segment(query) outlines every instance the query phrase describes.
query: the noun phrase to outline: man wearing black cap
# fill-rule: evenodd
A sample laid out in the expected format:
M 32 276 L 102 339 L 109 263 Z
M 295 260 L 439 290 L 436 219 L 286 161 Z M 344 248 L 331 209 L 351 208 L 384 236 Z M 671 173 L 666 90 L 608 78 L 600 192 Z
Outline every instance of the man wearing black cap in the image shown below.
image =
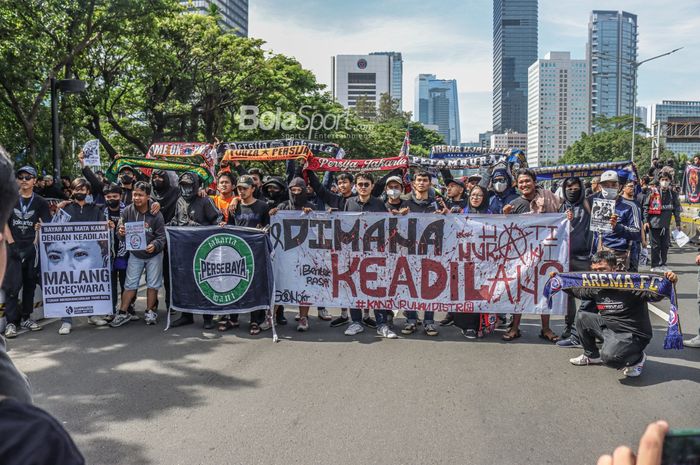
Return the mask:
M 466 185 L 461 179 L 450 179 L 447 184 L 447 199 L 444 204 L 450 213 L 457 213 L 462 212 L 467 205 L 469 199 L 464 194 L 466 190 Z
M 5 336 L 9 338 L 16 337 L 19 326 L 32 331 L 37 331 L 43 328 L 30 318 L 33 310 L 35 289 L 38 282 L 36 265 L 36 251 L 34 245 L 37 227 L 40 222 L 51 222 L 51 217 L 48 202 L 42 197 L 34 192 L 37 175 L 36 170 L 30 166 L 24 166 L 17 171 L 16 178 L 19 189 L 19 197 L 11 213 L 5 229 L 8 243 L 8 272 L 2 284 L 2 288 L 6 295 L 6 312 L 8 325 L 5 329 Z M 19 292 L 22 288 L 22 306 L 19 308 Z
M 132 203 L 132 196 L 134 184 L 136 181 L 136 175 L 133 168 L 129 166 L 123 166 L 118 173 L 118 179 L 119 183 L 123 190 L 122 202 L 127 206 Z

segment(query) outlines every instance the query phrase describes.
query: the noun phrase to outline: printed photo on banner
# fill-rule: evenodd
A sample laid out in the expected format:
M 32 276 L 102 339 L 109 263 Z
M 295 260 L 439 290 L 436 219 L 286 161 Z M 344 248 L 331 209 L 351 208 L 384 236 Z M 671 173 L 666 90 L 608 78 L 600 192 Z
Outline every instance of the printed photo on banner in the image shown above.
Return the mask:
M 52 317 L 105 315 L 112 314 L 110 255 L 110 232 L 107 222 L 92 223 L 42 224 L 39 236 L 39 246 L 42 268 L 41 277 L 45 316 Z
M 551 271 L 568 271 L 569 238 L 567 224 L 564 214 L 523 215 L 517 218 L 488 215 L 473 215 L 468 217 L 422 214 L 388 217 L 384 214 L 312 213 L 301 216 L 296 212 L 279 212 L 272 219 L 270 235 L 274 251 L 275 303 L 295 305 L 322 305 L 334 307 L 450 312 L 509 313 L 563 313 L 564 305 L 549 308 L 541 293 Z
M 126 250 L 131 251 L 136 251 L 145 250 L 147 246 L 145 222 L 141 221 L 134 222 L 128 222 L 124 223 L 125 231 L 125 238 Z
M 615 211 L 615 200 L 610 200 L 595 198 L 591 208 L 591 213 L 590 230 L 594 232 L 604 233 L 608 233 L 612 232 L 612 225 L 610 224 L 610 220 Z
M 95 139 L 96 140 L 91 140 L 85 143 L 83 147 L 84 161 L 85 166 L 101 166 L 100 157 L 100 145 L 99 140 Z

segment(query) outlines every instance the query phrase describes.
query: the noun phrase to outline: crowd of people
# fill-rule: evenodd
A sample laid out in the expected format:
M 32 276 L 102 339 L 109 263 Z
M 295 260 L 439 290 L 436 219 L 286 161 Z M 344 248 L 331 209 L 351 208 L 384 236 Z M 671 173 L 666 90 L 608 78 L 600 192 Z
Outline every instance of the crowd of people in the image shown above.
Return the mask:
M 170 312 L 170 273 L 165 231 L 166 226 L 232 225 L 264 229 L 279 210 L 373 212 L 401 215 L 413 212 L 453 215 L 525 214 L 564 213 L 570 223 L 570 271 L 577 272 L 593 270 L 637 272 L 649 244 L 652 272 L 661 272 L 674 282 L 677 278 L 667 265 L 672 230 L 680 228 L 680 208 L 675 168 L 658 163 L 639 181 L 629 170 L 609 170 L 589 181 L 572 176 L 549 188 L 541 186 L 534 171 L 524 168 L 513 171 L 506 162 L 485 167 L 476 174 L 459 178 L 446 169 L 438 176 L 419 168 L 406 175 L 400 168 L 377 177 L 371 173 L 325 173 L 321 179 L 294 161 L 286 161 L 286 176 L 269 176 L 257 168 L 247 169 L 236 161 L 221 167 L 212 186 L 203 186 L 200 177 L 192 171 L 177 173 L 155 169 L 148 176 L 130 166 L 122 166 L 114 183 L 85 165 L 80 153 L 81 175 L 73 179 L 62 179 L 62 190 L 48 176 L 41 179 L 34 167 L 28 165 L 15 170 L 19 196 L 3 231 L 8 245 L 8 272 L 1 286 L 5 294 L 5 338 L 17 337 L 20 327 L 33 332 L 43 329 L 32 317 L 40 268 L 35 245 L 39 224 L 59 221 L 78 222 L 106 221 L 114 232 L 111 257 L 113 315 L 88 317 L 90 325 L 118 327 L 142 318 L 147 325 L 156 325 L 159 313 L 159 291 L 164 286 L 164 311 Z M 623 295 L 572 291 L 567 306 L 564 331 L 557 335 L 550 326 L 550 315 L 541 315 L 540 338 L 563 347 L 582 347 L 585 354 L 570 360 L 573 365 L 607 364 L 624 370 L 627 376 L 639 376 L 645 361 L 644 349 L 653 335 L 646 304 L 651 295 Z M 436 322 L 434 312 L 426 311 L 421 319 L 416 311 L 406 311 L 400 331 L 406 337 L 420 329 L 430 337 L 438 336 L 441 327 L 456 325 L 467 339 L 483 339 L 487 323 L 481 314 L 449 313 Z M 394 312 L 357 308 L 342 309 L 335 319 L 324 307 L 317 307 L 318 319 L 336 327 L 347 326 L 344 333 L 352 337 L 371 327 L 383 338 L 396 339 Z M 276 325 L 287 325 L 284 308 L 278 305 L 269 316 L 264 310 L 250 313 L 248 330 L 252 336 L 271 329 L 274 317 Z M 615 202 L 607 232 L 591 231 L 592 206 L 597 198 Z M 126 222 L 144 221 L 147 246 L 142 250 L 128 251 L 124 241 Z M 507 329 L 501 339 L 511 342 L 521 337 L 521 314 L 499 315 L 497 324 Z M 226 331 L 240 326 L 238 313 L 220 317 L 203 315 L 203 328 Z M 298 306 L 296 330 L 310 330 L 309 306 Z M 144 273 L 147 290 L 143 317 L 135 309 L 136 296 Z M 193 314 L 183 312 L 169 326 L 174 327 L 194 324 Z M 73 328 L 73 318 L 63 317 L 58 334 L 69 335 Z M 700 347 L 700 335 L 685 342 L 688 347 Z M 604 341 L 599 351 L 596 341 Z

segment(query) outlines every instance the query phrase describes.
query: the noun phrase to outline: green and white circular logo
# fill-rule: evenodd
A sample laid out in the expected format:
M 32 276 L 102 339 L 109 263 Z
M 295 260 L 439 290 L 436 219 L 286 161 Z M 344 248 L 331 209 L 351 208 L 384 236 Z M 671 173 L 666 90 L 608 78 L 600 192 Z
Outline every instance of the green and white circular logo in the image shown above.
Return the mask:
M 199 290 L 211 303 L 221 306 L 233 303 L 241 299 L 250 287 L 254 273 L 254 260 L 252 250 L 244 240 L 229 234 L 215 234 L 204 241 L 196 250 L 193 263 L 194 277 Z

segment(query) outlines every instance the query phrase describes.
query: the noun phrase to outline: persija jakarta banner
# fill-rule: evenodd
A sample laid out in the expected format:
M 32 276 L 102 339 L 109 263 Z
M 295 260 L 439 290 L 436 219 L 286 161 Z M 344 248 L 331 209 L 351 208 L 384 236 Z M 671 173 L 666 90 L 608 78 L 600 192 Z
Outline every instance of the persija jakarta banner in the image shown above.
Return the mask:
M 241 313 L 270 308 L 273 285 L 269 239 L 265 233 L 256 229 L 227 226 L 222 228 L 218 226 L 200 227 L 167 227 L 166 231 L 169 251 L 171 286 L 171 307 L 176 310 L 194 313 L 215 314 Z
M 569 227 L 563 214 L 523 215 L 473 215 L 466 217 L 458 215 L 414 214 L 399 216 L 376 213 L 322 213 L 278 212 L 272 219 L 270 234 L 274 252 L 273 265 L 275 272 L 275 301 L 281 304 L 399 310 L 429 310 L 443 312 L 536 313 L 564 313 L 564 305 L 555 305 L 550 309 L 542 293 L 551 271 L 568 271 Z
M 373 159 L 345 159 L 325 158 L 312 156 L 308 158 L 304 168 L 308 170 L 317 171 L 368 171 L 391 170 L 398 168 L 407 168 L 407 157 L 396 157 Z

